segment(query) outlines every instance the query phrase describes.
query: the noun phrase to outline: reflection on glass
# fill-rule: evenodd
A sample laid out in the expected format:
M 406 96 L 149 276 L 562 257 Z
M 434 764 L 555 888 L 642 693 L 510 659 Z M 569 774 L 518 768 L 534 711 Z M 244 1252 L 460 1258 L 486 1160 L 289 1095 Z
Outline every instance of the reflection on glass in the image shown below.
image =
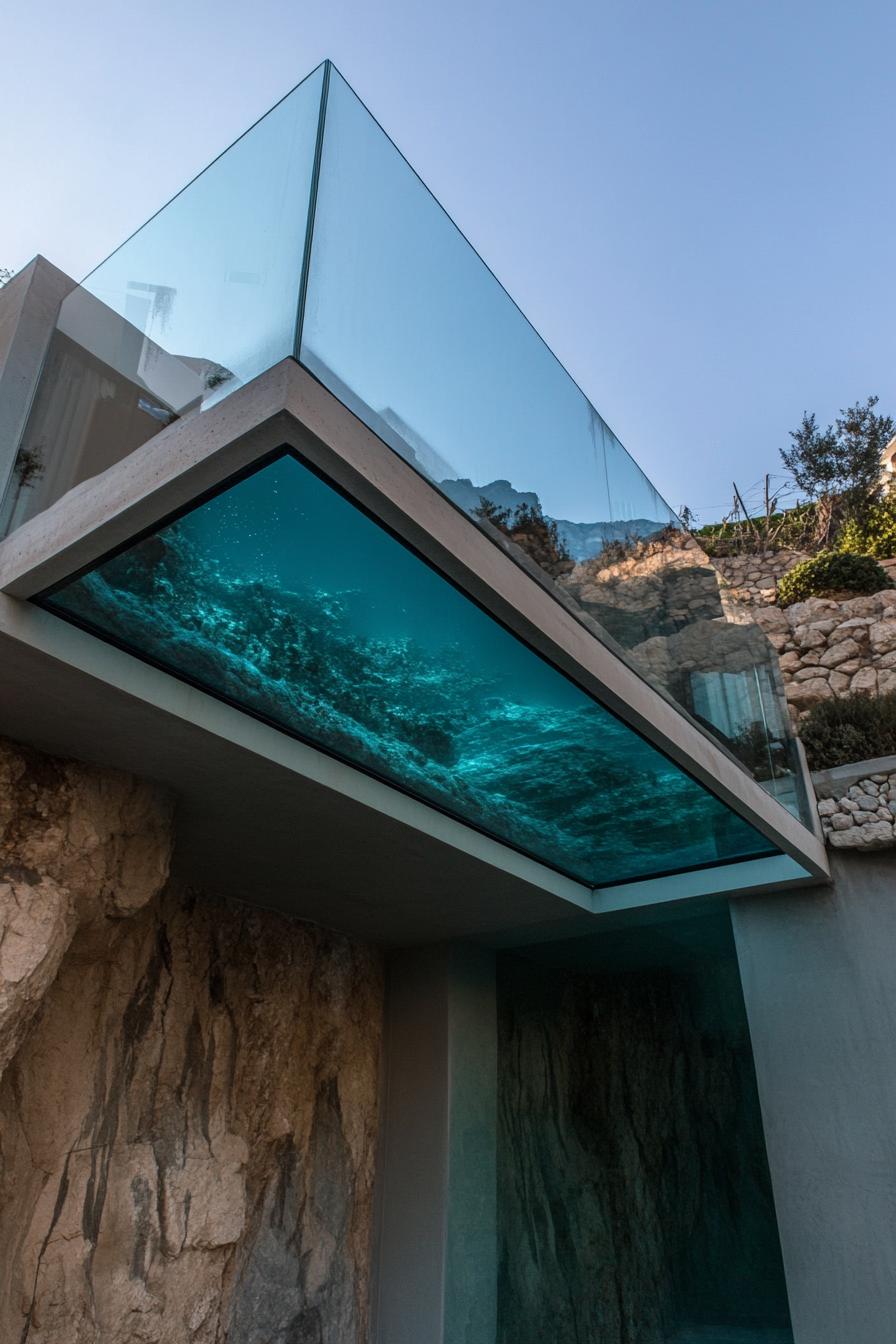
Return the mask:
M 284 455 L 43 600 L 53 610 L 366 769 L 593 886 L 774 852 L 764 837 L 495 621 L 421 559 L 292 456 Z
M 498 1227 L 497 1344 L 794 1344 L 745 1007 L 727 910 L 704 916 L 624 929 L 499 955 L 497 973 L 498 1038 L 497 1201 Z M 468 1162 L 479 1150 L 470 1144 Z
M 63 302 L 0 522 L 4 532 L 44 509 L 74 485 L 118 461 L 175 420 L 210 405 L 294 352 L 299 291 L 323 79 L 323 66 L 304 81 L 94 271 Z
M 787 806 L 808 817 L 777 661 L 765 638 L 752 627 L 726 623 L 716 572 L 632 458 L 338 73 L 326 64 L 312 74 L 88 277 L 64 302 L 0 516 L 1 535 L 133 451 L 174 421 L 210 406 L 296 350 L 304 365 L 619 656 L 717 739 Z
M 340 399 L 477 523 L 633 667 L 716 737 L 787 805 L 799 813 L 798 771 L 778 669 L 765 637 L 749 627 L 728 626 L 720 643 L 718 629 L 724 622 L 717 573 L 635 462 L 344 80 L 333 70 L 329 84 L 300 359 Z M 731 698 L 713 697 L 711 707 L 690 673 L 738 679 L 738 714 L 726 714 Z M 749 702 L 755 713 L 747 722 L 740 709 Z
M 384 438 L 463 507 L 473 511 L 483 496 L 503 508 L 533 501 L 553 520 L 576 555 L 594 555 L 607 537 L 650 535 L 677 519 L 535 331 L 341 77 L 333 71 L 329 89 L 310 272 L 300 358 Z

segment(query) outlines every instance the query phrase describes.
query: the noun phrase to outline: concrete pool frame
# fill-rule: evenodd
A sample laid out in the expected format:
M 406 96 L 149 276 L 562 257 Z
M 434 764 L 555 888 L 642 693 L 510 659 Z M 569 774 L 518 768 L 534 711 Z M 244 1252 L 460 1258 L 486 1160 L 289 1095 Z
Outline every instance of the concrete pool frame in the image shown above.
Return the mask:
M 648 904 L 825 880 L 828 873 L 823 844 L 742 770 L 740 766 L 576 620 L 566 609 L 291 358 L 285 360 L 202 415 L 174 423 L 125 459 L 77 487 L 0 544 L 0 589 L 12 599 L 31 598 L 80 570 L 277 449 L 290 446 L 434 564 L 471 597 L 741 815 L 782 850 L 782 854 L 595 890 L 568 879 L 451 819 L 423 819 L 434 810 L 421 803 L 404 812 L 424 833 L 434 827 L 442 840 L 500 864 L 561 902 L 558 913 L 601 913 Z M 54 642 L 62 638 L 52 624 L 9 610 L 4 625 L 8 636 Z M 374 807 L 383 807 L 382 784 L 360 790 Z M 130 657 L 112 675 L 121 690 L 127 691 L 125 666 L 136 662 Z M 134 672 L 135 682 L 147 683 L 146 668 Z M 507 931 L 507 911 L 495 927 Z

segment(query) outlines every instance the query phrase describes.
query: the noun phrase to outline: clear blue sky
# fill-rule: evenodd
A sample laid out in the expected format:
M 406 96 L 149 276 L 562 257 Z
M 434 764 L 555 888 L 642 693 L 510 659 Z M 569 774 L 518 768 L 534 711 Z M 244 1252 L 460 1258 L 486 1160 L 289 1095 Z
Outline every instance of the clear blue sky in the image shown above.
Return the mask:
M 79 278 L 326 55 L 334 60 L 672 504 L 689 503 L 707 522 L 725 508 L 733 476 L 744 489 L 780 467 L 777 451 L 806 407 L 827 421 L 842 406 L 875 391 L 896 415 L 896 7 L 892 0 L 672 0 L 412 3 L 408 0 L 252 0 L 160 0 L 149 6 L 101 0 L 14 0 L 3 21 L 0 90 L 0 265 L 18 268 L 38 250 Z

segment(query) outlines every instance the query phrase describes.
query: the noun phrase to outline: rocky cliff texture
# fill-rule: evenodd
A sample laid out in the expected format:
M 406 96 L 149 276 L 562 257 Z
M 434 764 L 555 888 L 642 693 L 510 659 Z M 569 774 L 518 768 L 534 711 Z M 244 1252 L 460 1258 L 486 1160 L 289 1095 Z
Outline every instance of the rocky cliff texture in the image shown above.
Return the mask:
M 0 1042 L 6 1067 L 0 1086 L 0 1338 L 19 1344 L 225 1344 L 341 1344 L 365 1339 L 381 1006 L 381 969 L 378 955 L 345 939 L 262 910 L 238 906 L 165 886 L 171 835 L 169 805 L 153 789 L 113 774 L 51 761 L 6 745 L 0 751 L 2 861 L 6 880 L 0 888 Z

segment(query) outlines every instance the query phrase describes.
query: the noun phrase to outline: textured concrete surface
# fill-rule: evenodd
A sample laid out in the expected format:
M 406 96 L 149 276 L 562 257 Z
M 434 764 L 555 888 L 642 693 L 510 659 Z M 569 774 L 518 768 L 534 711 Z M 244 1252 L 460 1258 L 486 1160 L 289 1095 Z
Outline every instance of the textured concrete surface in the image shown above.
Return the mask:
M 456 943 L 392 953 L 387 964 L 386 1050 L 377 1247 L 378 1283 L 374 1339 L 384 1344 L 495 1344 L 496 1286 L 496 1053 L 494 955 L 486 950 Z
M 789 1293 L 796 1344 L 880 1344 L 892 1338 L 896 1319 L 896 959 L 896 855 L 891 852 L 832 855 L 833 888 L 737 899 L 731 907 L 748 1014 Z
M 40 255 L 0 289 L 0 499 L 3 494 L 13 465 L 35 387 L 61 302 L 75 283 Z
M 366 1339 L 382 995 L 380 955 L 341 937 L 290 919 L 164 884 L 170 843 L 169 807 L 163 796 L 122 776 L 3 748 L 3 857 L 7 883 L 0 891 L 0 1010 L 7 1067 L 0 1086 L 0 1338 L 25 1344 L 268 1344 L 273 1340 L 342 1344 Z

